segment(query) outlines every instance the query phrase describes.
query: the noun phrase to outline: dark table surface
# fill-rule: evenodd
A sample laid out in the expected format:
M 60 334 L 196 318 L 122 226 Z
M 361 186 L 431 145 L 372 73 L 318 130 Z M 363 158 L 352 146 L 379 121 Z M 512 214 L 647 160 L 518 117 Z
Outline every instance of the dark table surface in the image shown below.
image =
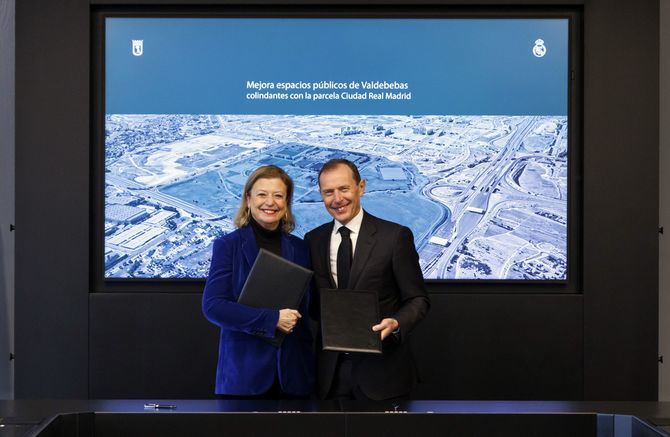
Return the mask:
M 59 413 L 89 412 L 108 413 L 164 413 L 169 414 L 190 413 L 240 413 L 244 412 L 283 413 L 297 412 L 306 413 L 386 413 L 390 412 L 409 413 L 461 414 L 468 413 L 502 414 L 541 413 L 594 413 L 632 415 L 643 418 L 670 422 L 670 402 L 594 402 L 572 401 L 464 401 L 418 400 L 398 402 L 326 401 L 304 401 L 288 400 L 284 401 L 232 400 L 136 399 L 127 400 L 10 400 L 0 401 L 0 417 L 4 418 L 17 417 L 38 419 Z M 145 404 L 175 405 L 175 409 L 161 409 L 145 408 Z
M 202 414 L 198 422 L 205 420 L 218 422 L 226 417 L 213 415 L 228 415 L 232 421 L 249 421 L 250 415 L 259 414 L 266 418 L 257 423 L 275 423 L 280 417 L 276 415 L 300 413 L 300 420 L 337 422 L 336 415 L 344 415 L 345 423 L 359 423 L 358 428 L 365 429 L 360 422 L 388 413 L 407 415 L 406 419 L 420 419 L 424 415 L 455 415 L 450 420 L 458 422 L 466 418 L 461 415 L 534 415 L 568 415 L 573 418 L 567 422 L 582 421 L 573 414 L 598 414 L 598 430 L 602 422 L 609 431 L 602 435 L 670 435 L 670 402 L 587 402 L 565 401 L 458 401 L 420 400 L 399 402 L 323 401 L 283 401 L 151 399 L 130 399 L 126 400 L 12 400 L 0 401 L 0 437 L 33 435 L 52 422 L 56 415 L 72 413 L 93 413 L 102 420 L 120 414 L 128 418 L 143 414 L 153 414 L 147 418 L 154 425 L 161 415 L 172 415 L 162 418 L 169 421 L 189 419 L 183 415 Z M 633 419 L 628 416 L 635 416 L 655 430 L 654 434 L 622 434 L 618 429 L 630 430 Z M 147 408 L 145 404 L 159 404 L 170 408 Z M 621 419 L 629 421 L 618 428 Z M 389 422 L 384 419 L 384 423 L 398 424 L 396 420 Z M 314 414 L 326 414 L 328 418 Z M 425 423 L 435 423 L 433 419 Z M 437 417 L 430 418 L 443 420 Z

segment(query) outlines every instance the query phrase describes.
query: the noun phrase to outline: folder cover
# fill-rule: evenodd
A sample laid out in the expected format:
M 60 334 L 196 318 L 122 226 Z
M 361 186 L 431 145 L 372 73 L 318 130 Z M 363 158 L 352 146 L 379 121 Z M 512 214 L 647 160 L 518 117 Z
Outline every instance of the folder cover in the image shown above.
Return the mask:
M 379 323 L 379 305 L 377 293 L 372 291 L 329 289 L 320 289 L 321 307 L 321 325 L 323 349 L 335 351 L 373 353 L 382 353 L 382 344 L 380 332 L 371 331 L 373 326 Z
M 267 308 L 279 310 L 286 308 L 297 309 L 299 306 L 313 273 L 312 271 L 272 253 L 261 248 L 238 299 L 238 303 L 257 308 Z M 276 346 L 280 346 L 285 334 L 277 330 L 274 338 L 260 337 Z

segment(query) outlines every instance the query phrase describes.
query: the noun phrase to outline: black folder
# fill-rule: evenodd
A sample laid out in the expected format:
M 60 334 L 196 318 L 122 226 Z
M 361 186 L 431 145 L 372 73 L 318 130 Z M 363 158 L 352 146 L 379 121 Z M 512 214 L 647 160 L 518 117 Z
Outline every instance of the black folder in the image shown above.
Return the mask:
M 238 299 L 238 303 L 257 308 L 267 308 L 279 310 L 286 308 L 298 309 L 313 273 L 312 271 L 261 248 Z M 280 346 L 285 334 L 277 330 L 274 338 L 260 337 L 276 346 Z
M 322 343 L 324 350 L 351 352 L 374 353 L 378 354 L 382 353 L 381 333 L 373 331 L 371 327 L 379 323 L 379 305 L 377 293 L 372 291 L 329 289 L 320 289 Z

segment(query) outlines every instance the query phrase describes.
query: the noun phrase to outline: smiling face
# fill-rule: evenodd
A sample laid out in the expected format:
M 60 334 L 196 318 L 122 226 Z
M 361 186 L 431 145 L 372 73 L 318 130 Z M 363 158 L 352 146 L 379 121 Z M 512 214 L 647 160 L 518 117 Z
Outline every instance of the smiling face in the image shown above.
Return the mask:
M 287 187 L 281 179 L 277 178 L 261 178 L 255 182 L 247 196 L 247 201 L 250 212 L 255 221 L 264 228 L 270 230 L 275 230 L 279 225 L 282 218 L 286 215 L 287 207 Z
M 320 191 L 324 205 L 331 216 L 343 224 L 347 224 L 351 219 L 357 215 L 361 208 L 360 199 L 363 195 L 365 191 L 365 180 L 356 183 L 352 170 L 344 164 L 340 164 L 335 167 L 326 171 L 322 172 L 319 181 Z

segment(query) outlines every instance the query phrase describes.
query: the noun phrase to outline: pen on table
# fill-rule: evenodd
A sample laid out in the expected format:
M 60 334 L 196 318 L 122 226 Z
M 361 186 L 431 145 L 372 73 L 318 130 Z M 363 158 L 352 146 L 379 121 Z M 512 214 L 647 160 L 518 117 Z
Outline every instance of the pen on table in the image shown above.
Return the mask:
M 175 409 L 178 407 L 175 405 L 169 404 L 165 404 L 147 403 L 149 404 L 144 404 L 144 408 L 147 409 Z

